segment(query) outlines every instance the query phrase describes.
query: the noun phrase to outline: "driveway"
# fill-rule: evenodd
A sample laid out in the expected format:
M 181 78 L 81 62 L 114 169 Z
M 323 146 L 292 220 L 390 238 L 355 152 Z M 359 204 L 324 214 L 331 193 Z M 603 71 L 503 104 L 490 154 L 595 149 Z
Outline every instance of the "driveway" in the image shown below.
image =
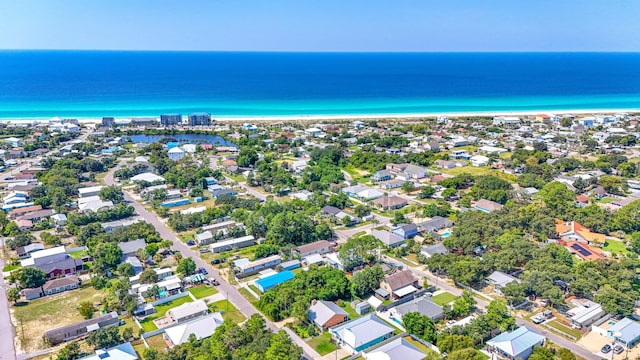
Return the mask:
M 231 285 L 221 276 L 219 272 L 208 263 L 200 258 L 198 253 L 190 248 L 179 240 L 175 233 L 159 220 L 157 216 L 153 213 L 144 208 L 141 204 L 134 200 L 132 196 L 125 192 L 124 198 L 133 206 L 137 214 L 147 222 L 153 225 L 163 239 L 169 240 L 173 242 L 171 249 L 175 251 L 179 251 L 183 256 L 193 259 L 196 264 L 197 268 L 203 267 L 208 270 L 209 275 L 214 277 L 219 280 L 219 284 L 217 288 L 238 310 L 244 314 L 247 318 L 254 314 L 260 314 L 256 308 L 240 294 L 236 288 Z M 269 320 L 265 318 L 267 327 L 273 331 L 285 330 L 293 341 L 295 343 L 302 348 L 306 357 L 313 359 L 320 357 L 318 353 L 292 331 L 286 327 L 280 328 L 276 326 Z M 107 185 L 115 185 L 113 176 L 114 172 L 122 165 L 122 163 L 109 171 L 104 180 Z

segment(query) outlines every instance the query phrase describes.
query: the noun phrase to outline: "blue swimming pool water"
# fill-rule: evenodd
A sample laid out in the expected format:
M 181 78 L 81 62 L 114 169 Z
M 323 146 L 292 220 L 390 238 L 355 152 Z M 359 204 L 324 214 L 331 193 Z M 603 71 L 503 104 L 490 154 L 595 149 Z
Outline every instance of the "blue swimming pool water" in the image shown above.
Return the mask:
M 441 235 L 440 233 L 441 237 L 446 238 L 450 236 L 451 235 L 450 231 L 445 231 L 447 232 L 443 232 Z

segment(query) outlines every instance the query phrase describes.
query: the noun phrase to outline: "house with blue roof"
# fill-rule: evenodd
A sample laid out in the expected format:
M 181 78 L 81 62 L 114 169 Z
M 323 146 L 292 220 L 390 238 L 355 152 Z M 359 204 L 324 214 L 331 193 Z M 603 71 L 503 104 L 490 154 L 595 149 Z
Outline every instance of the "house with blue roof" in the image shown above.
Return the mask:
M 523 326 L 511 332 L 505 332 L 486 342 L 488 351 L 502 358 L 511 360 L 520 359 L 527 360 L 532 353 L 534 347 L 542 345 L 546 339 L 545 337 Z
M 629 318 L 625 317 L 607 329 L 607 336 L 626 346 L 627 348 L 632 346 L 636 344 L 640 339 L 640 323 Z
M 395 329 L 382 320 L 373 313 L 361 317 L 334 327 L 329 330 L 336 343 L 344 348 L 354 354 L 375 345 L 393 337 Z
M 291 271 L 285 270 L 273 275 L 268 276 L 257 280 L 255 282 L 256 287 L 263 293 L 272 288 L 278 285 L 293 279 L 296 276 Z

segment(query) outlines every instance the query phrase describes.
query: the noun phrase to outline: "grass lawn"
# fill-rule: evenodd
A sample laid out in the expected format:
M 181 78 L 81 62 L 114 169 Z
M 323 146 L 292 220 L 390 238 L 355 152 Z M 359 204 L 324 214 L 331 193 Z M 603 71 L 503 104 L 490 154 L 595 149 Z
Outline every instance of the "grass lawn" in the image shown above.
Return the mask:
M 409 336 L 407 336 L 403 338 L 405 340 L 419 349 L 425 353 L 429 355 L 433 354 L 434 355 L 439 355 L 434 351 L 427 347 L 421 343 L 413 339 Z
M 160 334 L 147 338 L 146 340 L 150 348 L 153 348 L 160 351 L 165 352 L 167 351 L 167 345 L 164 339 L 163 338 L 162 334 Z
M 255 293 L 259 295 L 263 293 L 257 288 L 257 287 L 253 285 L 249 285 L 249 288 L 255 292 Z
M 22 266 L 18 263 L 19 264 L 13 264 L 5 265 L 2 270 L 4 272 L 10 272 L 17 269 L 21 267 Z
M 454 295 L 448 292 L 444 292 L 432 297 L 433 302 L 437 304 L 438 305 L 443 306 L 457 299 L 457 296 Z
M 134 350 L 137 354 L 139 358 L 139 359 L 143 359 L 143 357 L 144 351 L 148 348 L 143 344 L 145 343 L 141 343 L 139 344 L 133 345 Z
M 307 341 L 308 344 L 313 348 L 322 356 L 330 353 L 338 349 L 337 345 L 331 342 L 331 334 L 328 332 L 324 332 L 324 333 Z
M 576 340 L 581 338 L 582 334 L 579 330 L 573 329 L 566 326 L 565 326 L 556 320 L 553 320 L 546 323 L 545 324 L 562 332 L 572 336 L 576 338 Z
M 487 166 L 481 167 L 468 166 L 464 167 L 458 167 L 450 169 L 438 169 L 445 173 L 451 175 L 456 175 L 464 173 L 470 174 L 474 176 L 489 175 L 493 175 L 502 179 L 512 182 L 516 182 L 516 176 L 509 174 L 503 173 Z
M 348 314 L 350 320 L 351 319 L 355 319 L 361 316 L 353 309 L 349 302 L 345 301 L 342 304 L 341 308 Z
M 597 202 L 599 203 L 608 204 L 613 202 L 614 200 L 613 198 L 609 197 L 603 197 L 605 198 L 598 199 Z
M 229 319 L 236 323 L 242 323 L 247 318 L 238 310 L 227 300 L 221 300 L 210 305 L 214 311 L 221 311 L 224 319 Z
M 157 312 L 144 318 L 140 323 L 143 329 L 147 332 L 149 332 L 157 329 L 157 326 L 153 322 L 153 320 L 159 319 L 165 316 L 167 311 L 170 309 L 188 302 L 192 302 L 191 297 L 187 296 L 156 306 L 155 307 Z
M 253 305 L 256 306 L 257 303 L 259 299 L 256 298 L 244 288 L 239 288 L 238 291 L 243 297 Z
M 242 182 L 244 182 L 246 180 L 242 174 L 235 174 L 233 175 L 227 175 L 227 177 L 228 177 L 239 183 Z
M 22 347 L 27 351 L 33 351 L 39 348 L 42 343 L 42 335 L 45 331 L 77 322 L 84 319 L 77 310 L 80 303 L 88 301 L 92 303 L 100 303 L 104 295 L 101 291 L 96 290 L 90 286 L 85 286 L 79 289 L 69 291 L 63 293 L 34 300 L 27 303 L 19 303 L 19 305 L 13 307 L 13 314 L 16 320 L 16 324 L 22 324 L 21 329 L 23 329 L 25 341 Z
M 79 259 L 84 258 L 82 257 L 88 256 L 88 251 L 84 250 L 75 252 L 69 254 L 72 258 Z
M 611 240 L 607 240 L 602 250 L 616 254 L 632 254 L 632 252 L 628 250 L 623 242 L 619 241 Z
M 219 292 L 217 290 L 215 287 L 211 286 L 206 286 L 202 285 L 204 286 L 200 286 L 189 289 L 189 292 L 197 299 L 201 299 L 215 294 Z

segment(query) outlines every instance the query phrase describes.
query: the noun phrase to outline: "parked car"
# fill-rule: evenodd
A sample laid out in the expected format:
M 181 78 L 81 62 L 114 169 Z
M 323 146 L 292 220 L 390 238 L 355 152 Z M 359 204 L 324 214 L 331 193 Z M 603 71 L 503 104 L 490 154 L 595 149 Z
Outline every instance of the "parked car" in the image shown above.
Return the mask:
M 203 267 L 202 266 L 199 270 L 199 272 L 205 275 L 209 274 L 208 273 L 208 271 Z
M 605 354 L 610 352 L 612 349 L 611 345 L 607 344 L 606 344 L 601 348 L 601 352 Z
M 203 248 L 202 248 L 198 251 L 201 253 L 206 253 L 210 251 L 211 250 L 207 247 Z
M 545 318 L 540 315 L 536 315 L 538 316 L 532 317 L 532 322 L 533 320 L 534 324 L 539 324 L 545 321 Z
M 190 240 L 185 243 L 189 246 L 194 246 L 196 245 L 195 241 L 191 240 Z
M 228 259 L 225 258 L 221 258 L 219 259 L 210 260 L 212 261 L 210 263 L 213 265 L 215 265 L 223 263 Z
M 219 285 L 219 284 L 218 280 L 212 277 L 213 278 L 209 278 L 209 280 L 211 283 L 212 284 L 215 286 Z
M 615 354 L 619 354 L 623 352 L 625 348 L 620 345 L 615 345 L 613 349 L 613 351 Z

